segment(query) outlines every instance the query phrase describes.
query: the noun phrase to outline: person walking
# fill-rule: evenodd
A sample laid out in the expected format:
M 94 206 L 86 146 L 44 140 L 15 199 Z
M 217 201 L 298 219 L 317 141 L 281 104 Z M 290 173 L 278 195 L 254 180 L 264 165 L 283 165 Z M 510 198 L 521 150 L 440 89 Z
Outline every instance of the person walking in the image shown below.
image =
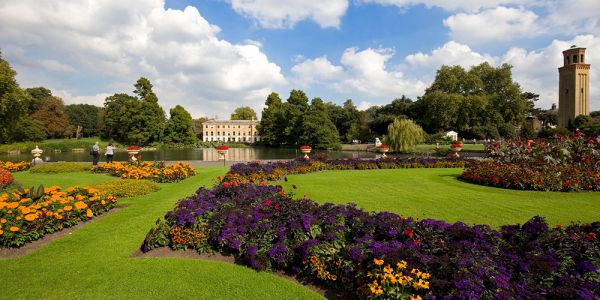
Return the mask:
M 106 148 L 106 154 L 105 152 L 106 158 L 106 162 L 108 163 L 112 163 L 113 161 L 114 152 L 114 148 L 112 143 L 109 143 L 107 147 Z
M 95 166 L 97 165 L 99 161 L 99 157 L 100 153 L 99 154 L 100 149 L 99 146 L 99 142 L 96 142 L 92 147 L 91 153 L 93 157 L 93 166 Z

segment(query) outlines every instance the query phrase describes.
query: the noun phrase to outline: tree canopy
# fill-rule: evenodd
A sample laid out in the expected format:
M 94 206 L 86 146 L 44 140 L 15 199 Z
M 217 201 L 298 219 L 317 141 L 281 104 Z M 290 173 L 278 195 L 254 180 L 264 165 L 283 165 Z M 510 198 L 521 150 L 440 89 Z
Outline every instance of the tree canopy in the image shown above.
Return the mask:
M 233 120 L 256 120 L 258 119 L 255 111 L 250 107 L 246 106 L 242 106 L 235 109 L 233 114 L 231 114 L 230 119 Z
M 42 100 L 39 105 L 38 110 L 33 113 L 32 117 L 43 124 L 46 137 L 51 138 L 60 138 L 69 137 L 71 134 L 71 130 L 65 109 L 64 103 L 62 99 L 54 96 L 50 96 Z
M 182 106 L 178 105 L 171 109 L 170 110 L 170 117 L 166 124 L 163 142 L 168 143 L 193 144 L 198 140 L 194 132 L 194 124 L 191 116 Z

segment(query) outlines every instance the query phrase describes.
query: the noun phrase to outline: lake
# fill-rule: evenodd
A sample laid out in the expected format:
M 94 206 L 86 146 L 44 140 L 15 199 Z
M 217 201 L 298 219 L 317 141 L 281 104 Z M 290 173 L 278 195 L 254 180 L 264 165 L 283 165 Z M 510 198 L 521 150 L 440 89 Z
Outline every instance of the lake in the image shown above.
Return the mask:
M 197 149 L 160 149 L 153 151 L 142 151 L 141 154 L 144 161 L 188 161 L 192 160 L 203 161 L 218 161 L 218 152 L 213 148 L 199 148 Z M 291 159 L 303 155 L 298 149 L 285 148 L 251 147 L 249 148 L 229 148 L 227 156 L 227 161 L 245 161 L 268 160 Z M 92 158 L 88 150 L 84 152 L 57 152 L 45 151 L 41 156 L 43 160 L 53 162 L 59 161 L 82 162 L 91 162 Z M 378 153 L 359 151 L 342 151 L 314 150 L 310 155 L 326 154 L 330 158 L 373 158 L 380 157 Z M 0 154 L 0 161 L 31 161 L 34 157 L 29 153 L 23 153 L 19 154 Z M 116 152 L 114 157 L 115 161 L 124 161 L 128 160 L 128 152 Z M 101 157 L 101 161 L 105 161 L 105 157 L 102 152 Z

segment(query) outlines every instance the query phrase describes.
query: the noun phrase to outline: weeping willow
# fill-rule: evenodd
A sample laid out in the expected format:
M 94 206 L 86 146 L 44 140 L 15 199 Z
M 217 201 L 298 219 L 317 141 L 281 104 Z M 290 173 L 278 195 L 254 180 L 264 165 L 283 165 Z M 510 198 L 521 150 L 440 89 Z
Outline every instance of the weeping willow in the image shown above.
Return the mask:
M 410 152 L 415 150 L 415 146 L 425 140 L 425 132 L 420 126 L 411 120 L 407 119 L 397 118 L 388 127 L 388 134 L 384 137 L 384 142 L 390 146 L 393 151 L 402 152 Z

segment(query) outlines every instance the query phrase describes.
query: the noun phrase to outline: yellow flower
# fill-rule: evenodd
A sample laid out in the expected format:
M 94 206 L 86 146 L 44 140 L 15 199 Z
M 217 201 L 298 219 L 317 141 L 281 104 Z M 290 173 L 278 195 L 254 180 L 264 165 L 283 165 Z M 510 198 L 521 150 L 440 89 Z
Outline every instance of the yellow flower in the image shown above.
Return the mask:
M 375 266 L 376 265 L 380 266 L 383 265 L 384 261 L 385 260 L 374 259 Z
M 20 230 L 20 228 L 15 226 L 11 226 L 10 229 L 11 232 L 16 232 Z
M 384 267 L 383 271 L 388 274 L 391 274 L 393 272 L 393 268 L 390 267 L 390 265 L 386 265 L 386 267 Z
M 334 254 L 336 251 L 336 249 L 334 248 L 329 248 L 328 251 L 332 254 Z
M 80 210 L 84 209 L 88 207 L 87 204 L 86 205 L 83 201 L 79 201 L 74 204 L 76 209 Z
M 3 233 L 3 231 L 0 227 L 0 235 L 4 234 Z
M 422 298 L 418 295 L 412 295 L 410 298 L 410 300 L 422 300 Z
M 397 268 L 403 270 L 401 269 L 405 269 L 407 266 L 407 262 L 403 260 L 397 263 Z
M 25 220 L 30 221 L 30 222 L 35 220 L 37 219 L 37 215 L 32 213 L 33 214 L 28 214 L 25 216 Z
M 86 215 L 88 218 L 92 218 L 94 214 L 93 213 L 91 209 L 87 209 L 86 214 Z
M 63 210 L 66 211 L 70 211 L 74 208 L 70 205 L 68 205 L 64 207 Z

